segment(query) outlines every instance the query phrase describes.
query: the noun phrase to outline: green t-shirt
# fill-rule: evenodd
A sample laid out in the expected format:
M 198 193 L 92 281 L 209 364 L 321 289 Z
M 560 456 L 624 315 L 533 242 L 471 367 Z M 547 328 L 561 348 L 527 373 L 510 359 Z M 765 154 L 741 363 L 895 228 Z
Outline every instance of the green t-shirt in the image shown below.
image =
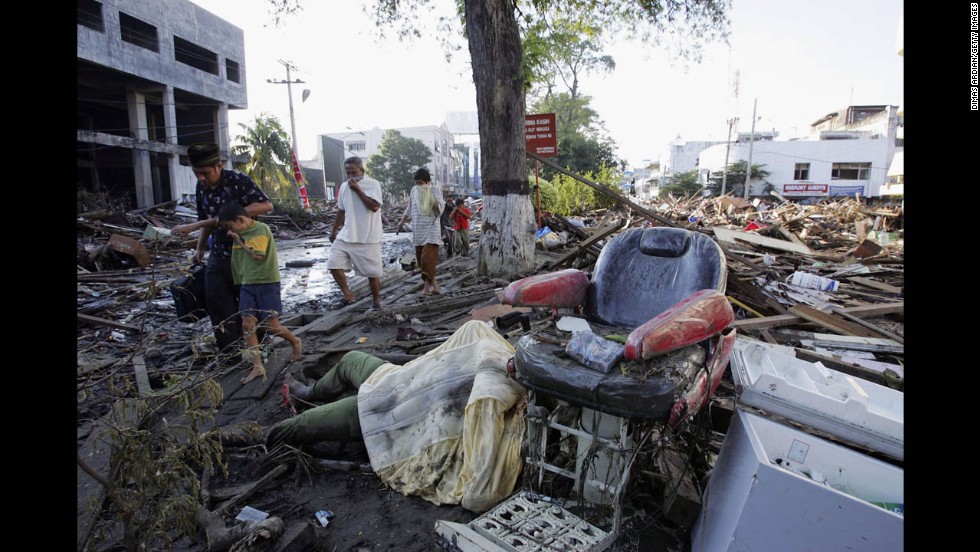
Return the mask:
M 265 255 L 263 259 L 256 260 L 238 244 L 233 244 L 231 261 L 234 284 L 260 284 L 275 283 L 280 281 L 280 276 L 275 244 L 270 228 L 264 223 L 256 221 L 253 225 L 239 234 L 243 242 L 252 250 Z

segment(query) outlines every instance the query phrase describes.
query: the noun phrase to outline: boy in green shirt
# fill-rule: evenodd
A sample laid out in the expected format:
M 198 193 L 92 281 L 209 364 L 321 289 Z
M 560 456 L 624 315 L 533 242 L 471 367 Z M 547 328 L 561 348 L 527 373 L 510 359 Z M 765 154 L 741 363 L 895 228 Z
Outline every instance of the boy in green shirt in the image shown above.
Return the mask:
M 260 376 L 265 380 L 266 375 L 255 329 L 260 323 L 273 333 L 285 339 L 292 345 L 293 352 L 290 362 L 302 359 L 302 341 L 279 323 L 279 316 L 282 310 L 279 270 L 274 239 L 268 225 L 251 218 L 240 203 L 230 200 L 222 205 L 218 213 L 218 220 L 227 230 L 227 234 L 233 241 L 231 262 L 234 283 L 241 286 L 239 306 L 242 318 L 242 328 L 253 364 L 251 372 L 242 379 L 240 383 L 245 384 Z

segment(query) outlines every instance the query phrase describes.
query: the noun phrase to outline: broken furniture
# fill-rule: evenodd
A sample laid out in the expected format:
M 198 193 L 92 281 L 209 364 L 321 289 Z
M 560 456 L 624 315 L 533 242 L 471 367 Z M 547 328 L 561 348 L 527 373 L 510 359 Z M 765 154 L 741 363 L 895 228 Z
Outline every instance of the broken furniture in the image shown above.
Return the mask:
M 692 551 L 712 551 L 766 549 L 795 550 L 803 543 L 815 550 L 899 550 L 903 549 L 904 507 L 904 468 L 864 452 L 876 452 L 899 461 L 904 459 L 904 393 L 838 372 L 782 352 L 780 347 L 739 337 L 731 354 L 732 375 L 736 385 L 737 407 L 702 500 L 702 508 L 692 534 Z
M 647 229 L 630 229 L 610 241 L 602 250 L 591 278 L 580 270 L 569 269 L 517 280 L 505 288 L 501 302 L 515 306 L 582 310 L 593 334 L 574 333 L 567 345 L 537 332 L 522 336 L 515 350 L 514 369 L 517 381 L 529 389 L 527 453 L 526 466 L 538 470 L 537 485 L 541 485 L 546 471 L 572 479 L 579 495 L 590 503 L 614 507 L 611 537 L 618 535 L 624 489 L 639 450 L 693 418 L 716 388 L 724 372 L 735 337 L 734 314 L 725 296 L 726 262 L 720 247 L 707 235 L 678 228 L 656 227 Z M 550 431 L 577 445 L 575 472 L 558 465 L 548 445 Z M 610 335 L 626 336 L 624 346 L 603 338 Z

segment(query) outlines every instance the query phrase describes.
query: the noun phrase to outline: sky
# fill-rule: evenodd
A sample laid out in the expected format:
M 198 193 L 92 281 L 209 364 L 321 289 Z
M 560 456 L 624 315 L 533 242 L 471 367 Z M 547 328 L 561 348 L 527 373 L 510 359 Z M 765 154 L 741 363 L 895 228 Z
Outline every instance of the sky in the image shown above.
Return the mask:
M 606 51 L 617 61 L 612 75 L 585 76 L 581 85 L 617 147 L 617 155 L 632 167 L 662 159 L 671 140 L 726 140 L 729 119 L 738 117 L 737 131 L 750 132 L 755 101 L 757 131 L 777 131 L 781 140 L 807 133 L 810 123 L 846 105 L 903 105 L 904 64 L 896 46 L 904 3 L 898 0 L 732 0 L 730 44 L 708 44 L 701 64 L 685 64 L 660 48 L 622 37 Z M 269 84 L 266 79 L 287 80 L 283 59 L 298 68 L 289 76 L 306 82 L 291 85 L 299 158 L 314 159 L 318 134 L 441 124 L 447 111 L 476 111 L 475 92 L 466 47 L 448 61 L 434 25 L 422 27 L 422 36 L 409 42 L 382 36 L 371 16 L 363 12 L 364 1 L 302 1 L 303 10 L 275 27 L 267 0 L 190 0 L 244 30 L 248 109 L 229 111 L 232 139 L 260 113 L 273 114 L 290 133 L 289 101 L 286 84 Z M 450 9 L 450 0 L 434 0 L 440 9 Z M 303 89 L 311 90 L 306 102 L 300 100 Z M 738 75 L 738 96 L 733 95 L 736 71 Z

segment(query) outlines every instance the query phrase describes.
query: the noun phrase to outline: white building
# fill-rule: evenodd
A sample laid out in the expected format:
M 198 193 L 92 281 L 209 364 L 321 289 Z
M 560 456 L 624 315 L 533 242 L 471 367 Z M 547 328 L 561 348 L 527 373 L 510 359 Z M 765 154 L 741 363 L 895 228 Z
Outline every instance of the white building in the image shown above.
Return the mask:
M 809 139 L 784 141 L 756 140 L 752 145 L 752 165 L 759 165 L 771 174 L 765 179 L 784 197 L 824 197 L 860 195 L 864 197 L 880 197 L 887 181 L 887 173 L 895 152 L 903 149 L 896 132 L 901 122 L 896 106 L 851 106 L 828 114 L 812 123 Z M 699 166 L 706 178 L 724 171 L 726 145 L 720 144 L 704 150 L 699 157 Z M 729 164 L 748 160 L 750 142 L 746 140 L 732 145 L 728 159 Z M 749 195 L 763 195 L 765 184 L 760 178 L 750 181 Z M 729 191 L 740 183 L 729 182 Z
M 462 164 L 461 154 L 456 150 L 454 137 L 445 124 L 438 126 L 431 125 L 426 126 L 395 128 L 403 137 L 417 139 L 424 143 L 429 149 L 431 157 L 426 167 L 430 172 L 434 183 L 447 191 L 455 191 L 457 187 L 456 180 L 462 174 L 457 170 Z M 385 133 L 388 129 L 375 128 L 370 130 L 320 134 L 343 142 L 344 157 L 357 156 L 366 161 L 372 155 L 378 152 Z M 324 159 L 323 150 L 323 140 L 318 140 L 319 144 L 318 159 Z M 325 174 L 329 174 L 329 167 L 324 167 Z
M 726 141 L 686 141 L 678 138 L 668 144 L 668 150 L 666 158 L 662 168 L 662 174 L 666 177 L 687 172 L 692 170 L 699 169 L 699 155 L 705 150 L 713 146 L 720 144 L 726 144 Z

